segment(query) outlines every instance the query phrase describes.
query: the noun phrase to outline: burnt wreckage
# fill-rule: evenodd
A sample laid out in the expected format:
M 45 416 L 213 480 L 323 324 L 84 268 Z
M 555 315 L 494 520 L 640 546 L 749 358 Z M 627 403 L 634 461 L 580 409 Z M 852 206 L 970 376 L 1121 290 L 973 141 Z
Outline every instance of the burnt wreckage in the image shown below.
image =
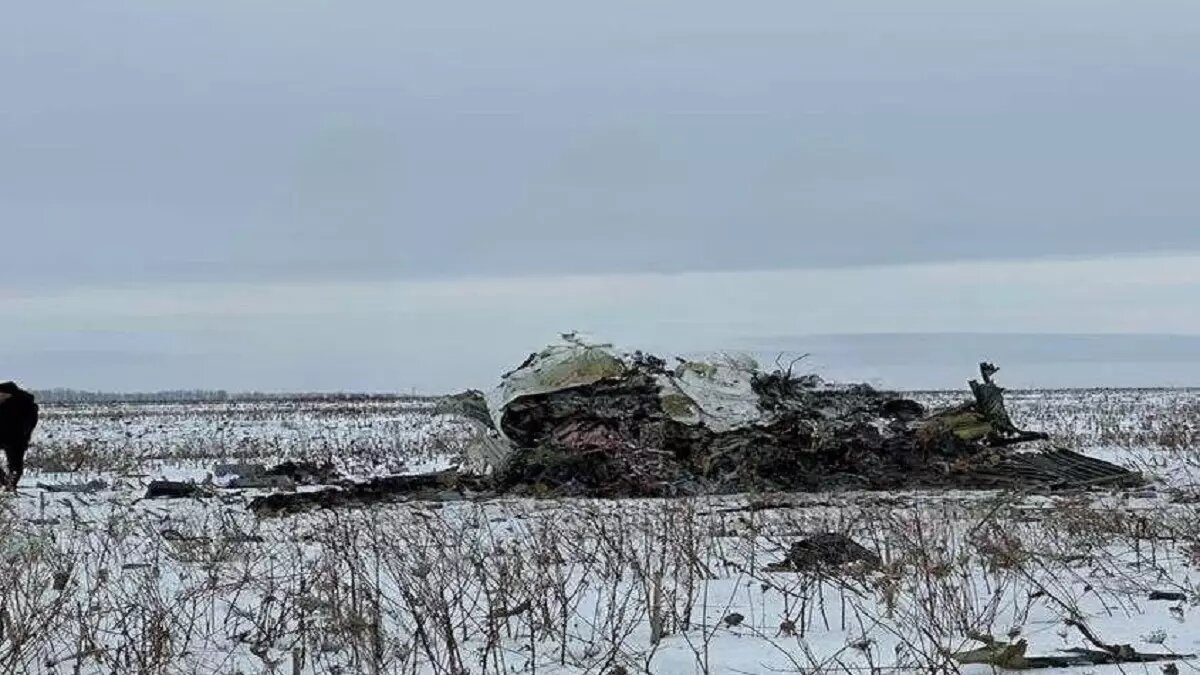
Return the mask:
M 478 396 L 458 396 L 458 406 L 483 426 L 464 468 L 491 475 L 499 490 L 599 496 L 662 496 L 754 490 L 814 490 L 840 486 L 873 489 L 918 488 L 1053 488 L 1137 484 L 1141 477 L 1120 467 L 1059 448 L 1022 449 L 1016 446 L 1048 440 L 1045 434 L 1021 430 L 1012 421 L 1004 405 L 1003 390 L 992 379 L 998 369 L 990 363 L 980 364 L 982 379 L 969 382 L 974 399 L 949 409 L 929 412 L 918 402 L 862 384 L 831 384 L 814 375 L 795 375 L 794 364 L 765 373 L 748 357 L 729 356 L 703 361 L 678 360 L 673 366 L 644 352 L 620 353 L 607 346 L 571 340 L 531 356 L 479 405 Z
M 1049 444 L 1046 434 L 1019 429 L 1008 415 L 992 363 L 981 363 L 981 379 L 969 382 L 973 398 L 955 407 L 930 412 L 914 400 L 862 384 L 832 384 L 814 375 L 794 373 L 795 363 L 764 372 L 748 357 L 728 356 L 703 361 L 679 359 L 673 364 L 643 352 L 620 352 L 607 345 L 589 344 L 568 335 L 566 342 L 533 354 L 488 394 L 473 391 L 445 398 L 438 410 L 471 420 L 476 428 L 459 468 L 428 475 L 386 477 L 315 492 L 269 495 L 255 499 L 250 507 L 262 512 L 282 512 L 312 507 L 354 505 L 419 498 L 445 499 L 468 494 L 513 494 L 533 496 L 652 497 L 779 490 L 942 488 L 1047 490 L 1137 486 L 1143 478 L 1124 468 Z

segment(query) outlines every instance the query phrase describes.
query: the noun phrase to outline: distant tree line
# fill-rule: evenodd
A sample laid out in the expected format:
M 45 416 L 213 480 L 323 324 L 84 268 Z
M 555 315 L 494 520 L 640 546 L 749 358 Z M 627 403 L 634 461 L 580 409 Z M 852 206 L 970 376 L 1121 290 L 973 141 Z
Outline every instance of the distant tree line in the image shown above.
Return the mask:
M 338 392 L 299 392 L 291 393 L 269 392 L 239 392 L 231 393 L 224 390 L 172 390 L 152 392 L 112 392 L 90 391 L 64 388 L 35 391 L 38 401 L 49 403 L 80 403 L 202 403 L 225 402 L 300 401 L 353 401 L 376 400 L 415 400 L 429 397 L 415 394 L 394 394 Z

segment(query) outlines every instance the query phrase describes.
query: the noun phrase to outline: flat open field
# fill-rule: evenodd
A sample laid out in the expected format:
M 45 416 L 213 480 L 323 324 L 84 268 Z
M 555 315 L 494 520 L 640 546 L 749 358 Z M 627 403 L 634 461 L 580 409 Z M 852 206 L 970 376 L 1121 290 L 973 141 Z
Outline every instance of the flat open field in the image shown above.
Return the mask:
M 46 404 L 20 492 L 0 499 L 0 673 L 512 673 L 581 674 L 634 673 L 991 672 L 991 665 L 956 666 L 948 654 L 980 647 L 969 635 L 1028 641 L 1028 654 L 1070 656 L 1060 649 L 1093 648 L 1078 623 L 1106 643 L 1128 644 L 1140 652 L 1200 653 L 1200 618 L 1192 604 L 1200 595 L 1200 392 L 1174 390 L 1012 392 L 1007 403 L 1019 426 L 1049 431 L 1059 444 L 1138 467 L 1154 479 L 1149 488 L 1049 496 L 972 492 L 859 492 L 743 495 L 669 500 L 524 500 L 421 502 L 259 519 L 245 505 L 263 490 L 225 490 L 204 499 L 146 500 L 145 485 L 154 478 L 203 480 L 216 462 L 330 461 L 350 476 L 427 471 L 452 464 L 468 428 L 462 420 L 435 414 L 429 400 L 392 398 L 150 404 Z M 821 532 L 845 533 L 880 557 L 880 566 L 788 571 L 774 569 L 794 542 Z M 1160 673 L 1163 663 L 1053 668 L 1040 672 Z M 960 393 L 921 393 L 923 402 L 956 402 Z M 87 491 L 61 492 L 38 487 L 79 485 L 99 480 Z M 1175 659 L 1179 672 L 1196 672 L 1200 660 Z M 1151 592 L 1179 593 L 1185 599 L 1151 600 Z

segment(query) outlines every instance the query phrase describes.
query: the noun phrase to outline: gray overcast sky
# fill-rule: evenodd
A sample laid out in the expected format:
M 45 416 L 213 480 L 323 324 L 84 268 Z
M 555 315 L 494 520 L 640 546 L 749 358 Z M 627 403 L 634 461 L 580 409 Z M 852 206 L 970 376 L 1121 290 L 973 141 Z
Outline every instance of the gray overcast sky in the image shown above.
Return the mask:
M 399 356 L 454 343 L 454 332 L 481 327 L 447 310 L 409 308 L 405 289 L 464 279 L 482 280 L 543 275 L 543 284 L 570 287 L 564 276 L 687 272 L 705 297 L 725 278 L 702 273 L 856 266 L 870 279 L 872 266 L 988 258 L 1079 256 L 1092 259 L 1200 251 L 1200 4 L 1190 0 L 1132 3 L 1100 0 L 796 2 L 671 1 L 440 3 L 209 0 L 201 3 L 107 0 L 100 2 L 28 2 L 9 7 L 0 28 L 0 220 L 4 225 L 0 310 L 12 328 L 0 341 L 13 368 L 42 384 L 132 387 L 233 383 L 231 387 L 451 386 L 501 369 L 494 354 L 454 377 L 436 356 L 412 365 Z M 518 321 L 523 297 L 507 296 L 505 357 L 569 320 L 640 342 L 674 334 L 618 302 Z M 905 328 L 836 314 L 804 325 L 770 325 L 771 307 L 711 338 L 725 342 L 801 332 L 962 330 L 962 318 L 994 311 L 962 298 L 956 315 Z M 212 318 L 211 304 L 286 295 L 236 328 Z M 1101 331 L 1200 333 L 1172 317 L 1188 300 L 1155 319 Z M 861 311 L 859 298 L 799 274 L 828 293 L 828 305 Z M 1026 333 L 1046 329 L 1039 315 L 999 327 Z M 938 303 L 936 294 L 896 299 L 911 310 Z M 96 293 L 86 312 L 57 312 L 85 293 Z M 363 350 L 367 336 L 386 341 L 395 354 Z M 378 322 L 421 313 L 420 328 Z M 1194 279 L 1168 295 L 1196 300 Z M 537 301 L 536 281 L 512 284 Z M 1044 303 L 1042 287 L 1014 303 Z M 1135 257 L 1106 271 L 1140 268 Z M 130 297 L 145 302 L 130 319 Z M 1092 312 L 1125 311 L 1111 303 Z

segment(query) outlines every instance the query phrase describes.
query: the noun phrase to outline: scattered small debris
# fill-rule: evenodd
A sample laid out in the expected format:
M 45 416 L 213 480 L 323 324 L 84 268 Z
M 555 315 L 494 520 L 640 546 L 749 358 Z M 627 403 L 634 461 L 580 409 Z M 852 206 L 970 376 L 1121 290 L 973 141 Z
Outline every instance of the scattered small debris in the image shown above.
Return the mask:
M 213 466 L 213 475 L 219 478 L 232 477 L 224 486 L 231 489 L 276 489 L 291 490 L 300 485 L 335 485 L 344 482 L 344 478 L 329 461 L 320 464 L 309 462 L 286 461 L 271 467 L 256 463 L 217 464 Z
M 1166 630 L 1158 629 L 1150 633 L 1142 636 L 1141 637 L 1142 641 L 1148 644 L 1163 645 L 1166 641 L 1168 636 Z
M 1019 670 L 1130 663 L 1146 663 L 1160 661 L 1171 661 L 1195 658 L 1195 655 L 1147 653 L 1138 652 L 1129 645 L 1110 645 L 1100 642 L 1081 622 L 1067 621 L 1067 625 L 1076 626 L 1097 649 L 1072 648 L 1061 650 L 1068 656 L 1026 656 L 1027 641 L 1023 639 L 1013 643 L 1000 642 L 990 635 L 978 634 L 968 634 L 970 638 L 985 645 L 981 648 L 950 655 L 960 664 L 982 664 L 1004 669 Z
M 106 481 L 99 479 L 95 479 L 86 483 L 64 484 L 48 484 L 39 482 L 37 485 L 38 488 L 51 493 L 65 493 L 92 494 L 103 491 L 108 489 L 109 485 Z
M 822 533 L 792 544 L 784 561 L 768 566 L 771 571 L 823 571 L 833 568 L 841 568 L 848 565 L 857 564 L 869 568 L 878 567 L 882 561 L 878 555 L 844 535 L 833 533 Z
M 502 608 L 489 614 L 491 619 L 505 619 L 517 616 L 530 610 L 532 606 L 530 600 L 526 600 L 509 609 Z
M 296 485 L 332 485 L 344 482 L 345 478 L 336 468 L 330 460 L 319 464 L 314 462 L 300 461 L 286 461 L 265 470 L 264 475 L 268 477 L 279 478 L 286 478 Z
M 785 509 L 795 508 L 798 503 L 790 501 L 765 499 L 763 500 L 752 500 L 742 506 L 736 506 L 718 509 L 714 513 L 724 513 L 747 512 L 754 513 L 768 510 Z M 806 502 L 805 506 L 812 506 L 814 505 Z
M 225 487 L 232 489 L 263 489 L 296 490 L 297 484 L 290 477 L 283 475 L 263 475 L 252 477 L 236 477 L 228 482 Z
M 296 513 L 313 509 L 368 506 L 374 504 L 403 502 L 413 500 L 446 501 L 462 500 L 474 493 L 486 491 L 488 486 L 484 479 L 460 474 L 452 469 L 428 474 L 388 476 L 343 486 L 305 492 L 278 493 L 256 497 L 249 502 L 249 509 L 260 515 L 275 516 Z
M 173 528 L 167 528 L 160 531 L 160 536 L 166 541 L 190 542 L 195 541 L 208 541 L 210 538 L 206 536 L 199 536 L 187 535 Z
M 232 476 L 244 478 L 250 478 L 266 474 L 266 465 L 255 463 L 219 463 L 212 466 L 212 472 L 213 476 L 219 478 L 227 476 Z
M 166 480 L 156 480 L 149 483 L 144 499 L 153 499 L 197 498 L 208 496 L 212 493 L 208 487 L 196 483 Z
M 873 639 L 865 637 L 851 642 L 847 645 L 853 649 L 864 652 L 868 651 L 874 643 Z

